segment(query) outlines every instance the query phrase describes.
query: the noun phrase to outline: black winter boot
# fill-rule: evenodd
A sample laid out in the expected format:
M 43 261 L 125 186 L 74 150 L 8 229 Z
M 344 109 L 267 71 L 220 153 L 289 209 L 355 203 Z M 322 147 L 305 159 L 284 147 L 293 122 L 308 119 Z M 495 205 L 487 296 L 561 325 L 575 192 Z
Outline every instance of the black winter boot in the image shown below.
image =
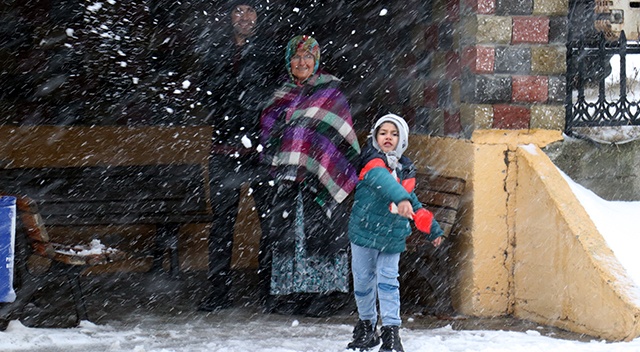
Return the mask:
M 353 333 L 353 341 L 349 343 L 347 347 L 348 349 L 364 351 L 368 350 L 378 345 L 380 340 L 375 324 L 374 326 L 371 321 L 367 321 L 359 320 L 354 328 Z
M 381 329 L 381 333 L 382 345 L 379 352 L 404 352 L 401 340 L 399 334 L 399 326 L 383 326 Z

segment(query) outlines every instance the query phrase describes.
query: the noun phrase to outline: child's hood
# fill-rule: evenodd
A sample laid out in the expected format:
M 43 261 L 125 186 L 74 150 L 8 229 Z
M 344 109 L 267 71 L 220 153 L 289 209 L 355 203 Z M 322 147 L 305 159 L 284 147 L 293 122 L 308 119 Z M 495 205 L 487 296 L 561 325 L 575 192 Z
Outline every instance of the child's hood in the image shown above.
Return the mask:
M 377 150 L 381 150 L 380 146 L 379 146 L 375 137 L 375 132 L 377 128 L 381 125 L 386 122 L 390 122 L 394 124 L 398 129 L 399 139 L 395 151 L 396 156 L 399 160 L 404 152 L 408 147 L 408 141 L 409 129 L 407 124 L 405 120 L 401 117 L 397 115 L 391 113 L 383 116 L 378 119 L 374 125 L 371 131 L 371 138 L 373 145 Z

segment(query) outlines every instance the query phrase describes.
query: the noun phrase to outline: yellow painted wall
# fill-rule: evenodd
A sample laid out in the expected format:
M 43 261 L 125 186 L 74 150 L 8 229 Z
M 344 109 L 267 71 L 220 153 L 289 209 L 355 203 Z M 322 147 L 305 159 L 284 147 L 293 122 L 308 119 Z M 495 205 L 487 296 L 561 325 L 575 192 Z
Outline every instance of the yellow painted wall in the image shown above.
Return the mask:
M 139 165 L 181 163 L 206 163 L 209 155 L 212 129 L 208 127 L 145 127 L 85 126 L 68 127 L 50 126 L 18 127 L 0 126 L 0 166 L 12 168 L 25 167 L 40 167 L 44 166 L 55 167 L 105 165 Z

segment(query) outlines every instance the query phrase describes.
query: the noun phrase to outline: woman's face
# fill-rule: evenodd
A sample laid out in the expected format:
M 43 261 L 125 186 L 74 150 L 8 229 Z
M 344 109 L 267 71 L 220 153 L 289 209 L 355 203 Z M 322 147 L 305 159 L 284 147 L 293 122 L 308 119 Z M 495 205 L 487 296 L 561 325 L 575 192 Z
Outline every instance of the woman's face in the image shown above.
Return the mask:
M 291 72 L 298 82 L 301 82 L 305 80 L 310 77 L 313 73 L 315 65 L 315 59 L 313 55 L 307 50 L 302 49 L 298 49 L 295 54 L 291 58 L 290 64 L 291 66 Z
M 380 125 L 376 134 L 376 140 L 381 149 L 382 152 L 387 153 L 396 149 L 399 141 L 399 135 L 397 127 L 393 123 L 389 122 L 385 122 Z

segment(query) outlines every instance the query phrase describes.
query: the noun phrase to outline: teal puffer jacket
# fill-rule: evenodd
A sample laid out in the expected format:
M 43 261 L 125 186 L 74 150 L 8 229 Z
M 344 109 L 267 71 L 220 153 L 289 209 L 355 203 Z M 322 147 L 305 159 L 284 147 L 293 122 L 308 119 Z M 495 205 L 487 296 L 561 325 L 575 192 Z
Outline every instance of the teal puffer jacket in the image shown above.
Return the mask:
M 387 167 L 379 167 L 364 170 L 356 187 L 354 203 L 349 223 L 349 238 L 351 242 L 361 247 L 372 248 L 389 253 L 400 253 L 406 249 L 406 239 L 411 233 L 411 226 L 408 219 L 391 212 L 389 207 L 392 202 L 396 204 L 404 200 L 410 200 L 414 212 L 423 207 L 414 192 L 408 192 L 392 175 Z M 428 236 L 429 241 L 441 236 L 443 232 L 435 219 L 431 228 L 431 232 Z M 413 168 L 411 162 L 403 156 L 401 162 L 405 168 Z M 407 178 L 406 173 L 399 172 L 401 183 L 403 175 Z

